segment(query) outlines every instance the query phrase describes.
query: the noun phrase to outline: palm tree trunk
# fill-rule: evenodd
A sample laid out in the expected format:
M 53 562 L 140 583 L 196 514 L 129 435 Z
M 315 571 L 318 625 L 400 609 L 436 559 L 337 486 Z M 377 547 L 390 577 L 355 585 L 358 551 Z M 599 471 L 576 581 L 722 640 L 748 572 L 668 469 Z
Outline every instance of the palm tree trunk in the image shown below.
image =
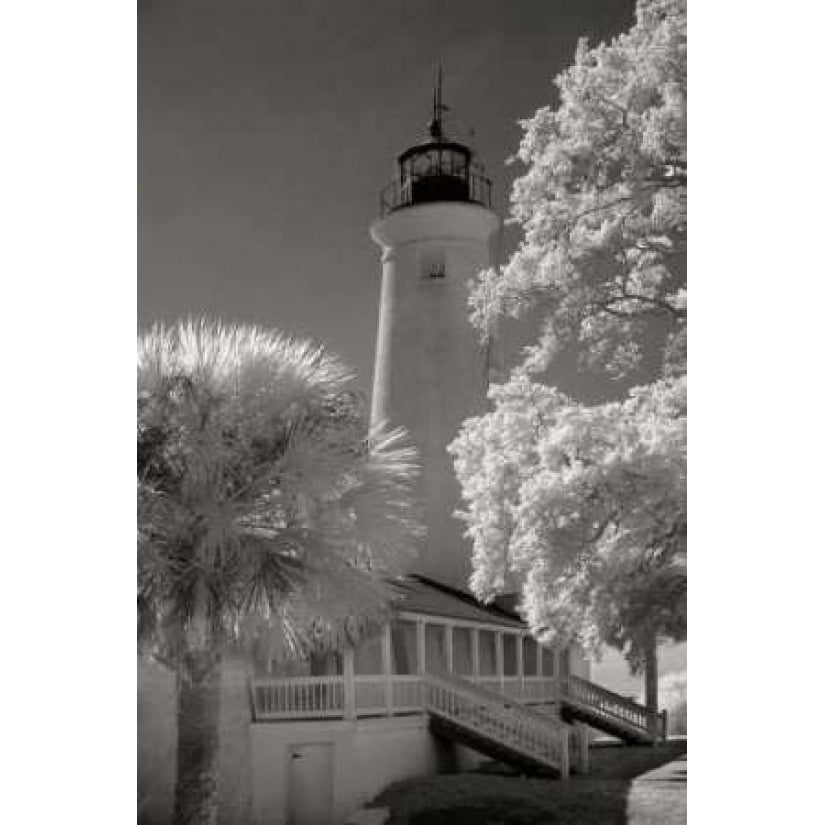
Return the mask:
M 208 650 L 188 651 L 180 657 L 178 674 L 178 727 L 177 772 L 175 791 L 174 825 L 217 825 L 220 688 L 220 657 L 218 653 Z
M 178 665 L 178 730 L 177 769 L 173 822 L 177 825 L 216 825 L 218 804 L 220 697 L 220 671 L 221 657 L 209 627 L 206 593 L 202 585 L 197 588 L 195 614 L 190 627 L 185 634 L 187 648 L 180 657 Z

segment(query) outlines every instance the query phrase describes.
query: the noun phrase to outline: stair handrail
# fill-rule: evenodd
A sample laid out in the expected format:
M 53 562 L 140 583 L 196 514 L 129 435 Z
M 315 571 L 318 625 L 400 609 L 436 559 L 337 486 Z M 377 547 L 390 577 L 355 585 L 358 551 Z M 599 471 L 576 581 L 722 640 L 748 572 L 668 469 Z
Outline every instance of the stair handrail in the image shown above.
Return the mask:
M 559 685 L 561 698 L 571 700 L 588 706 L 602 714 L 607 715 L 643 730 L 656 736 L 660 734 L 659 729 L 662 725 L 661 714 L 657 714 L 631 699 L 581 677 L 572 674 L 561 678 Z M 587 693 L 597 696 L 617 706 L 626 713 L 619 713 L 588 698 Z
M 515 699 L 454 674 L 440 673 L 427 674 L 427 678 L 435 677 L 453 685 L 457 688 L 484 697 L 506 709 L 513 708 L 520 714 L 527 716 L 541 723 L 555 726 L 559 731 L 566 730 L 566 725 L 561 721 L 538 712 Z
M 557 769 L 565 779 L 569 774 L 569 747 L 567 726 L 556 720 L 542 715 L 504 697 L 458 677 L 440 673 L 426 675 L 425 703 L 428 711 L 464 725 L 489 738 Z M 439 705 L 432 698 L 433 689 L 453 695 L 469 704 L 473 712 L 471 716 L 452 702 Z

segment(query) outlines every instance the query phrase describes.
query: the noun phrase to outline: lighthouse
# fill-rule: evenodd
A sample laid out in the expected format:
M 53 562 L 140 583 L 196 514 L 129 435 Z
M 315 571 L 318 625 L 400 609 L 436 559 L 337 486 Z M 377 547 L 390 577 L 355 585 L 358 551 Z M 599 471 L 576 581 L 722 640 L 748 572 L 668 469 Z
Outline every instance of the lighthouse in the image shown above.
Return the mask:
M 460 504 L 460 493 L 447 447 L 466 418 L 484 412 L 488 379 L 489 353 L 468 321 L 468 282 L 482 270 L 494 264 L 501 220 L 491 207 L 491 185 L 473 149 L 445 134 L 440 69 L 434 86 L 432 118 L 425 138 L 398 155 L 395 177 L 380 195 L 379 215 L 370 228 L 371 237 L 380 248 L 381 266 L 380 302 L 371 409 L 372 425 L 383 423 L 405 427 L 419 452 L 421 468 L 419 494 L 424 510 L 427 533 L 412 571 L 454 587 L 466 589 L 471 569 L 471 543 L 462 537 L 463 525 L 453 514 Z

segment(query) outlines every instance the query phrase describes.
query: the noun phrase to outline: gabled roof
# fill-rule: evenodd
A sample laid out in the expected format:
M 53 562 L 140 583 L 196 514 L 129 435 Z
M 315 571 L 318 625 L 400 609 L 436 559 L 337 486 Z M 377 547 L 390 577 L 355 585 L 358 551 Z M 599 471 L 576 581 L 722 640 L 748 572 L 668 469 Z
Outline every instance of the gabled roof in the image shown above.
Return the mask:
M 518 615 L 493 604 L 487 605 L 481 603 L 469 593 L 449 586 L 420 575 L 411 575 L 392 582 L 392 587 L 398 592 L 398 598 L 394 602 L 395 609 L 411 612 L 479 623 L 496 625 L 523 630 L 527 627 Z

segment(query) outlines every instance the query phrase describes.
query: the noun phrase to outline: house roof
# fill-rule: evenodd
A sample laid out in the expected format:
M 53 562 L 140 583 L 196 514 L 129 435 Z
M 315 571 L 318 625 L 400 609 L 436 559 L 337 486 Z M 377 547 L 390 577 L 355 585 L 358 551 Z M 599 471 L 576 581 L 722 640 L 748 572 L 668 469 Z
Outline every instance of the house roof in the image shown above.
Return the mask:
M 394 602 L 395 607 L 399 610 L 479 623 L 496 625 L 526 630 L 526 626 L 518 615 L 493 604 L 486 605 L 481 603 L 469 593 L 457 589 L 420 575 L 411 575 L 392 583 L 393 588 L 397 591 L 398 597 Z

